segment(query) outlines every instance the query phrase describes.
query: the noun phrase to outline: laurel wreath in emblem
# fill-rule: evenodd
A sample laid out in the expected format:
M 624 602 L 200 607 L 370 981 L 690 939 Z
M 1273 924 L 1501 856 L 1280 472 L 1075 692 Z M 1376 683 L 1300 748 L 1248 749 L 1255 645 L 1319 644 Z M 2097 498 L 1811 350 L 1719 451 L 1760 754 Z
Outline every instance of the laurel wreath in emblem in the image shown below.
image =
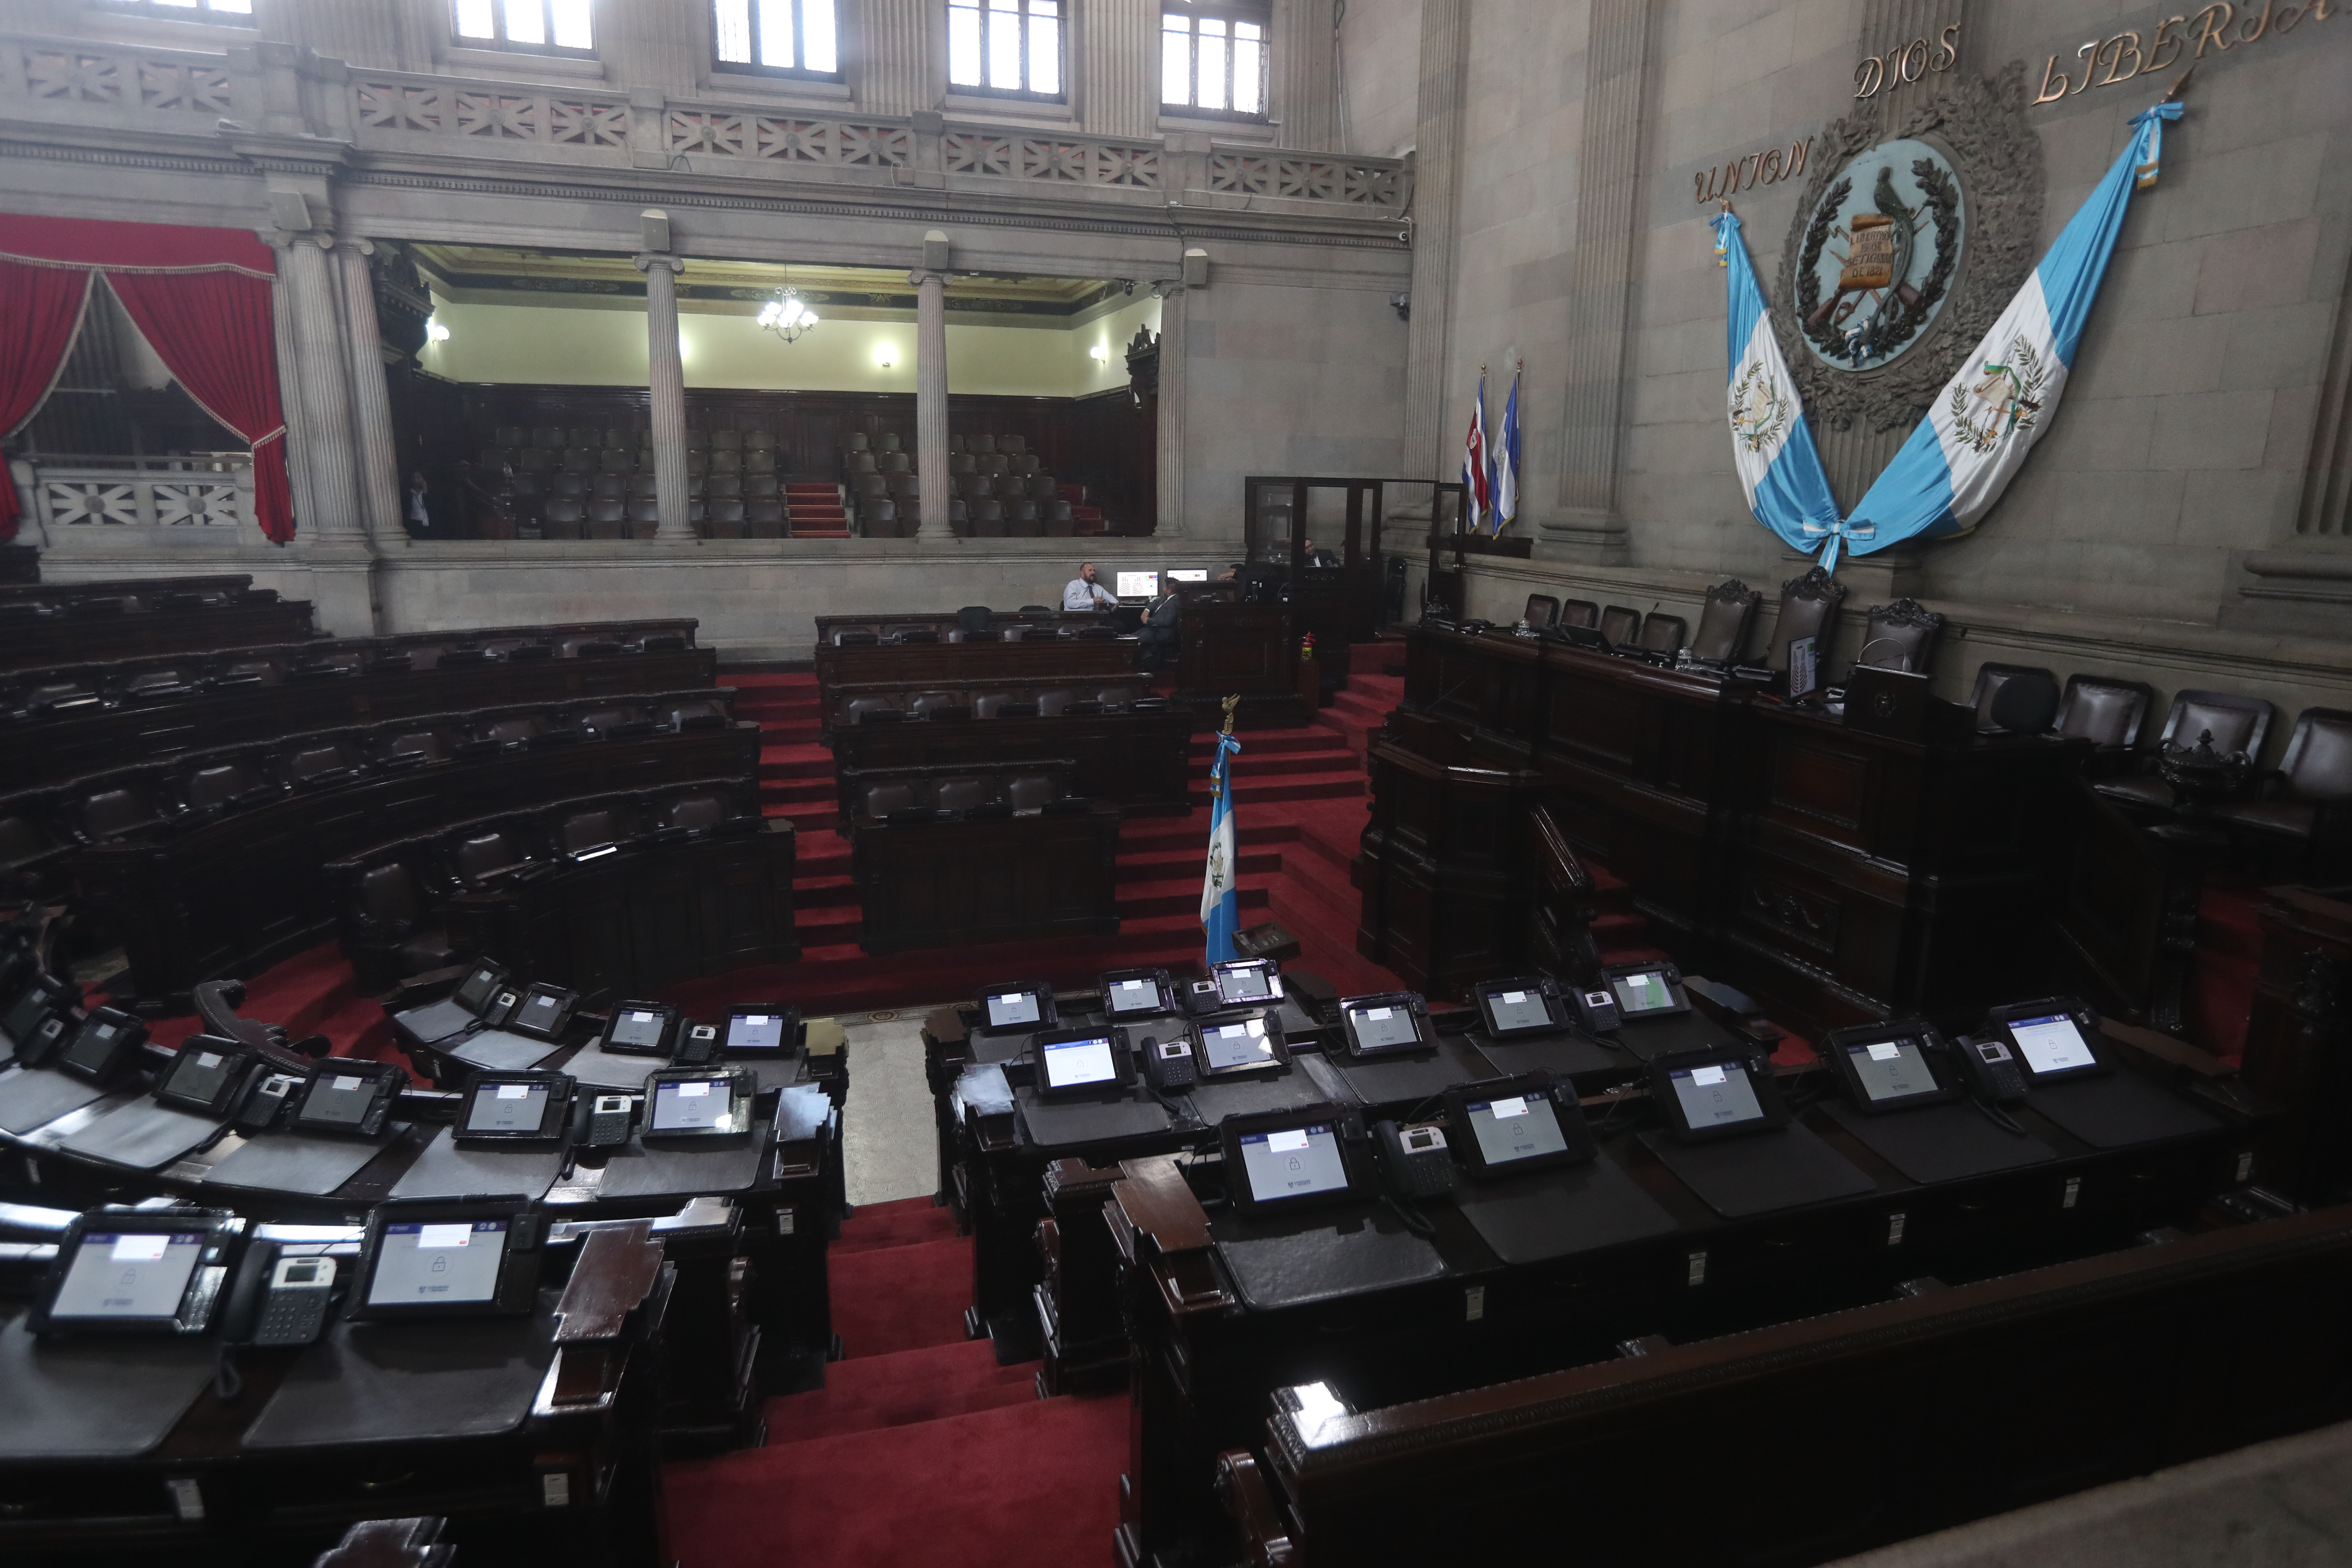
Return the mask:
M 2034 429 L 2042 405 L 2040 397 L 2049 372 L 2040 353 L 2022 333 L 2013 334 L 2001 362 L 1983 363 L 1979 380 L 1956 382 L 1949 396 L 1949 410 L 1956 436 L 1970 451 L 1984 453 L 2021 430 Z
M 1735 439 L 1750 453 L 1758 452 L 1776 439 L 1788 423 L 1790 413 L 1790 401 L 1759 359 L 1750 360 L 1731 387 L 1729 418 Z
M 1910 305 L 1893 300 L 1872 320 L 1858 343 L 1851 342 L 1842 326 L 1819 317 L 1821 284 L 1817 270 L 1821 254 L 1852 187 L 1851 176 L 1840 177 L 1819 204 L 1806 231 L 1795 281 L 1799 328 L 1832 360 L 1854 363 L 1890 357 L 1921 331 L 1949 288 L 1960 254 L 1959 192 L 1950 174 L 1931 159 L 1916 159 L 1911 166 L 1936 231 L 1936 258 Z

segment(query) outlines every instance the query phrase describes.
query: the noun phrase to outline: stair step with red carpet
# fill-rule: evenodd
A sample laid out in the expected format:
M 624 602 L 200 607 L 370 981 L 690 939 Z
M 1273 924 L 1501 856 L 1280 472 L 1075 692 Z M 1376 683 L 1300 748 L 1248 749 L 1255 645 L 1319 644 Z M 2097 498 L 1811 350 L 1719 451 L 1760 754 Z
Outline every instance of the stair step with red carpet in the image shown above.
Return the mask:
M 1128 1398 L 1120 1394 L 1028 1401 L 966 1415 L 741 1451 L 665 1468 L 664 1513 L 671 1524 L 665 1554 L 684 1568 L 845 1568 L 919 1563 L 926 1568 L 1034 1568 L 1106 1562 L 1119 1515 L 1118 1478 L 1127 1462 Z
M 793 537 L 848 537 L 848 522 L 837 487 L 820 483 L 791 483 L 783 487 L 789 531 Z
M 952 1211 L 924 1197 L 861 1205 L 844 1222 L 839 1238 L 829 1245 L 829 1255 L 837 1258 L 848 1252 L 871 1250 L 955 1238 L 957 1233 Z
M 1037 1401 L 1034 1366 L 999 1367 L 991 1343 L 980 1341 L 844 1361 L 828 1366 L 824 1388 L 767 1401 L 766 1417 L 769 1445 L 800 1444 L 848 1433 L 911 1425 Z

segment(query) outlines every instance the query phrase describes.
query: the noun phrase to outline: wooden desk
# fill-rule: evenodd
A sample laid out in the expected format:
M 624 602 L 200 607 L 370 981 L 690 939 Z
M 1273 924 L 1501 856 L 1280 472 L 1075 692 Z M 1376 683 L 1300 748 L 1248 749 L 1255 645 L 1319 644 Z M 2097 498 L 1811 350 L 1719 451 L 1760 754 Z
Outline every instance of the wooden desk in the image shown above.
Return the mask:
M 999 681 L 1012 683 L 1103 682 L 1134 676 L 1139 666 L 1139 638 L 1132 635 L 1106 639 L 1041 638 L 904 645 L 878 645 L 839 647 L 820 644 L 815 651 L 821 723 L 829 738 L 841 700 L 841 688 L 851 685 L 920 689 L 936 682 Z
M 1176 697 L 1205 721 L 1222 725 L 1224 699 L 1236 694 L 1242 698 L 1236 718 L 1237 728 L 1289 728 L 1304 725 L 1312 711 L 1298 697 L 1295 672 L 1296 639 L 1288 606 L 1244 603 L 1220 595 L 1187 594 L 1182 596 L 1179 623 L 1180 646 Z
M 310 603 L 249 595 L 225 605 L 100 615 L 68 613 L 51 616 L 0 617 L 0 669 L 68 661 L 205 650 L 299 639 L 313 631 Z
M 852 771 L 919 766 L 941 771 L 961 767 L 987 767 L 1029 757 L 1067 758 L 1066 784 L 1073 792 L 1116 804 L 1127 812 L 1183 815 L 1191 810 L 1191 742 L 1196 721 L 1187 709 L 1172 708 L 1156 711 L 920 721 L 841 727 L 831 736 L 844 819 L 856 813 L 847 777 Z
M 1437 764 L 1533 772 L 1539 799 L 1574 846 L 1630 882 L 1636 906 L 1672 940 L 1727 948 L 1739 965 L 1732 979 L 1788 1003 L 1801 1017 L 1831 1024 L 1916 1012 L 1955 1015 L 2050 988 L 2036 919 L 2060 863 L 2055 825 L 2088 746 L 2043 737 L 1980 737 L 1968 727 L 1926 742 L 1890 739 L 1760 697 L 1723 679 L 1497 634 L 1473 637 L 1421 626 L 1410 634 L 1407 689 L 1390 744 Z M 1443 792 L 1398 795 L 1425 837 L 1443 834 Z M 1367 938 L 1392 942 L 1375 921 L 1381 911 L 1367 905 Z
M 1116 806 L 1097 801 L 1082 812 L 895 826 L 863 817 L 851 821 L 852 873 L 863 909 L 860 943 L 869 952 L 1117 932 L 1116 868 L 1119 818 Z
M 1371 1410 L 1612 1359 L 1620 1342 L 1657 1335 L 1676 1345 L 1884 1301 L 1922 1275 L 1951 1285 L 2116 1251 L 2150 1228 L 2184 1223 L 2232 1184 L 2253 1130 L 2242 1121 L 2213 1121 L 2209 1131 L 2116 1150 L 2095 1150 L 2029 1109 L 2023 1120 L 2053 1158 L 1988 1175 L 1924 1184 L 1907 1180 L 1817 1107 L 1799 1122 L 1870 1181 L 1864 1193 L 1727 1220 L 1702 1203 L 1638 1134 L 1601 1126 L 1601 1159 L 1666 1215 L 1668 1228 L 1517 1265 L 1504 1261 L 1455 1204 L 1423 1204 L 1437 1269 L 1402 1283 L 1349 1287 L 1329 1265 L 1359 1226 L 1405 1234 L 1375 1206 L 1297 1215 L 1293 1301 L 1253 1306 L 1226 1253 L 1231 1215 L 1208 1211 L 1194 1194 L 1222 1190 L 1216 1161 L 1131 1160 L 1107 1211 L 1121 1253 L 1120 1299 L 1133 1316 L 1136 1417 L 1118 1550 L 1123 1564 L 1232 1552 L 1213 1486 L 1215 1451 L 1257 1443 L 1275 1388 L 1321 1380 L 1353 1408 Z M 1781 1418 L 1802 1403 L 1772 1402 Z

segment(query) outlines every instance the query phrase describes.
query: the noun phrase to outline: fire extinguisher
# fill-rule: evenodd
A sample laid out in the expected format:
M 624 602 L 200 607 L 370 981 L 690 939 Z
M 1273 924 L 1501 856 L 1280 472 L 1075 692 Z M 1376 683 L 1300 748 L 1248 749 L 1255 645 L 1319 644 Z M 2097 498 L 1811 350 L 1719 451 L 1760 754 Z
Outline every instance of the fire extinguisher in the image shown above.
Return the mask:
M 1299 655 L 1302 661 L 1312 661 L 1315 656 L 1315 638 L 1313 633 L 1307 633 L 1301 637 Z

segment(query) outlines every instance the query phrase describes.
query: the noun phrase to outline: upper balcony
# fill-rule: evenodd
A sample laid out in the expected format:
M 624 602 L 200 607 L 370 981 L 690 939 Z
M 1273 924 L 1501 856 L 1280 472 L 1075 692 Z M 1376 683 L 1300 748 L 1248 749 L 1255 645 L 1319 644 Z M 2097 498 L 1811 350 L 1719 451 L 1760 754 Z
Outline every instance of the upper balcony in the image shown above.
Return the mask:
M 1020 202 L 1113 204 L 1370 224 L 1390 230 L 1412 204 L 1411 162 L 1216 142 L 1200 132 L 1136 142 L 1055 130 L 959 124 L 932 112 L 898 118 L 681 100 L 645 87 L 620 92 L 592 88 L 362 69 L 291 46 L 264 42 L 215 54 L 0 34 L 0 126 L 10 138 L 114 144 L 121 138 L 201 138 L 216 149 L 227 134 L 315 138 L 334 159 L 392 163 L 446 160 L 765 182 L 1003 197 Z

